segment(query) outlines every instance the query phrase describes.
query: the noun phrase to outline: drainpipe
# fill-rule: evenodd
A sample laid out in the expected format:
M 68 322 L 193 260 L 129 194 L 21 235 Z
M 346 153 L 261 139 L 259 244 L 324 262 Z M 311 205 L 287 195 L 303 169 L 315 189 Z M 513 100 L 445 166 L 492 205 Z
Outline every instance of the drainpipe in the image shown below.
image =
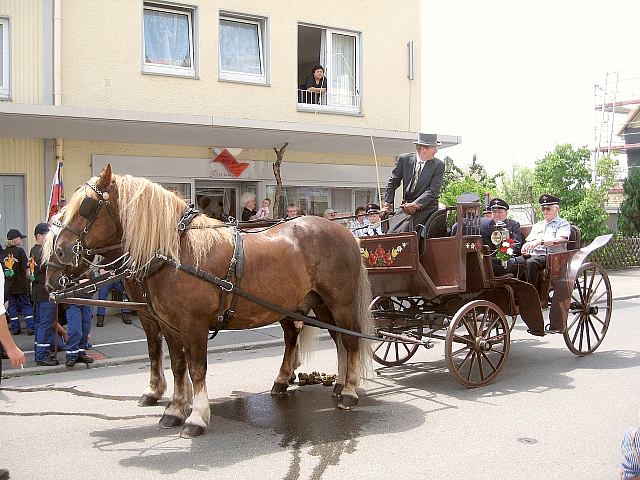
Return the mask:
M 53 0 L 54 19 L 53 20 L 53 102 L 54 106 L 62 106 L 61 76 L 61 44 L 62 22 L 62 0 Z M 58 163 L 63 161 L 63 138 L 55 138 L 55 168 L 57 169 Z

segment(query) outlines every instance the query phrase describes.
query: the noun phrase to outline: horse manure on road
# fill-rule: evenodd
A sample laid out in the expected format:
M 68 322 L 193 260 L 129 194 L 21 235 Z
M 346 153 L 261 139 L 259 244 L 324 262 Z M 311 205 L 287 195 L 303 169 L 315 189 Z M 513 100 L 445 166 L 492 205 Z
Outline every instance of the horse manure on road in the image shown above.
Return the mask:
M 336 379 L 336 375 L 334 374 L 319 373 L 319 372 L 314 371 L 309 374 L 302 372 L 298 374 L 298 385 L 301 386 L 308 385 L 321 384 L 327 386 L 332 386 Z

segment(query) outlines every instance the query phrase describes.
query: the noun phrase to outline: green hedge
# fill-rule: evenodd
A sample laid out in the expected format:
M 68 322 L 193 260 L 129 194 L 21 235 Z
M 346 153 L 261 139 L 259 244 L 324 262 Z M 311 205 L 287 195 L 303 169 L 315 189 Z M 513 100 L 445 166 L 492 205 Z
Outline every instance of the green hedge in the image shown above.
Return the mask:
M 626 238 L 618 238 L 612 239 L 608 245 L 592 253 L 589 259 L 600 263 L 608 270 L 614 270 L 640 266 L 640 237 L 628 237 Z

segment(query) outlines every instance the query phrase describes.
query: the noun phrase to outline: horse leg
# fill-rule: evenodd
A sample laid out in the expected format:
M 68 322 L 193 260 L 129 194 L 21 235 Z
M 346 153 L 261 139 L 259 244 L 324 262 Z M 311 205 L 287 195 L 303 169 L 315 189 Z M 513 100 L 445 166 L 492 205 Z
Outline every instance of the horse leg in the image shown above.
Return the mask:
M 191 413 L 187 419 L 179 435 L 184 438 L 191 438 L 202 435 L 205 431 L 210 419 L 210 407 L 206 385 L 207 357 L 207 337 L 208 331 L 205 323 L 205 330 L 202 332 L 191 332 L 192 337 L 188 343 L 184 343 L 186 358 L 187 356 L 189 372 L 193 386 L 193 400 Z M 194 342 L 193 338 L 202 339 Z
M 344 387 L 346 376 L 346 352 L 343 346 L 338 333 L 330 329 L 329 333 L 333 340 L 336 346 L 337 354 L 338 373 L 337 375 L 336 382 L 333 388 L 332 395 L 334 397 L 339 397 Z M 331 312 L 325 303 L 323 303 L 313 308 L 317 319 L 325 323 L 332 324 L 334 323 Z
M 156 320 L 144 313 L 139 311 L 139 317 L 146 335 L 150 365 L 150 374 L 149 383 L 138 402 L 138 406 L 151 406 L 156 405 L 158 401 L 164 394 L 167 386 L 163 370 L 163 356 L 162 335 L 159 324 Z
M 358 396 L 355 390 L 359 384 L 360 376 L 360 342 L 358 337 L 342 334 L 338 334 L 336 340 L 338 351 L 339 373 L 339 382 L 344 381 L 337 406 L 341 409 L 349 409 L 357 405 L 358 401 Z M 336 325 L 344 328 L 353 329 L 352 324 L 346 320 L 350 319 L 353 313 L 352 309 L 349 305 L 348 307 L 334 307 L 331 311 L 333 317 Z
M 271 392 L 272 395 L 280 395 L 285 393 L 288 387 L 292 377 L 295 381 L 294 371 L 300 364 L 297 345 L 298 331 L 295 326 L 293 320 L 286 318 L 280 321 L 284 332 L 285 350 L 279 373 L 274 382 Z
M 192 398 L 192 393 L 191 382 L 187 373 L 187 359 L 183 351 L 183 347 L 178 335 L 167 329 L 165 336 L 171 359 L 171 367 L 174 378 L 174 391 L 171 402 L 167 406 L 159 422 L 160 428 L 172 428 L 183 425 L 187 416 L 187 412 Z

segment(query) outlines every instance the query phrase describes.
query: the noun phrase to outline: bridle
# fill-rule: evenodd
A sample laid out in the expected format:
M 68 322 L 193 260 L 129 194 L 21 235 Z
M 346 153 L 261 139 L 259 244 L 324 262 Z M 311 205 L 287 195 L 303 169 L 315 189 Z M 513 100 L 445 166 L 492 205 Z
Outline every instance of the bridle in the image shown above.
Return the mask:
M 73 255 L 73 266 L 77 268 L 82 260 L 88 261 L 86 257 L 98 255 L 103 255 L 108 252 L 122 247 L 122 243 L 106 247 L 94 249 L 89 249 L 85 242 L 85 238 L 98 217 L 102 207 L 105 206 L 109 212 L 109 216 L 116 228 L 121 239 L 121 226 L 117 219 L 107 191 L 102 191 L 93 183 L 88 182 L 84 185 L 90 188 L 98 195 L 97 199 L 86 195 L 81 202 L 78 211 L 79 215 L 87 219 L 87 223 L 83 229 L 79 230 L 69 224 L 57 221 L 51 222 L 62 231 L 67 230 L 77 237 L 76 241 L 71 248 L 71 252 Z M 56 256 L 61 259 L 64 255 L 64 250 L 56 244 L 60 235 L 56 235 L 54 240 L 53 251 Z M 58 264 L 50 263 L 53 268 L 65 268 Z

